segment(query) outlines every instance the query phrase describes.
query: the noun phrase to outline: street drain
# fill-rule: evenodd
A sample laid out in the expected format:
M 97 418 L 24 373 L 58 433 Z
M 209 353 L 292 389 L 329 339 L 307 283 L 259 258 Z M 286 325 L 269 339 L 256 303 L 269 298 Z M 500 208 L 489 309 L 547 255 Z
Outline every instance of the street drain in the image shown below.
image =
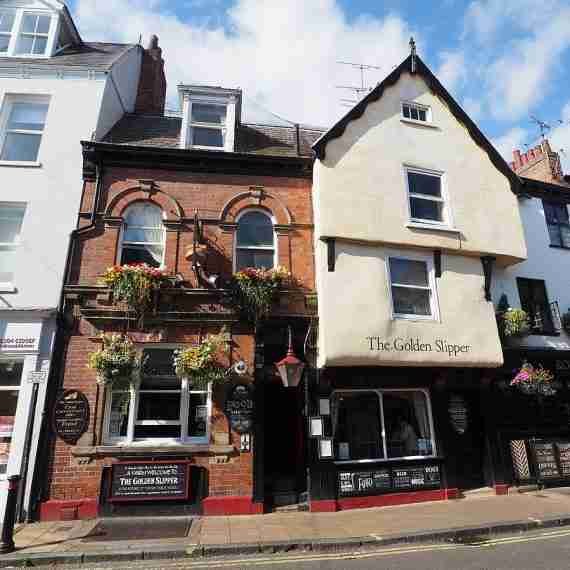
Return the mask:
M 97 542 L 120 541 L 184 538 L 188 535 L 193 520 L 189 518 L 162 519 L 158 518 L 150 519 L 107 519 L 98 523 L 90 533 L 82 542 Z
M 449 543 L 458 544 L 468 546 L 479 546 L 484 544 L 489 541 L 489 537 L 485 535 L 479 534 L 467 534 L 463 535 L 459 535 L 449 539 Z

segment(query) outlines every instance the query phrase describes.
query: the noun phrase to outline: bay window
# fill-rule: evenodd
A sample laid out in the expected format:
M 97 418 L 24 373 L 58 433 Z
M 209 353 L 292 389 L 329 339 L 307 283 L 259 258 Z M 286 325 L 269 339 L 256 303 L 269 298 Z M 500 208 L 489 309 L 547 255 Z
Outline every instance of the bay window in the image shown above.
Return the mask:
M 381 460 L 417 457 L 429 457 L 435 455 L 435 444 L 433 431 L 431 409 L 428 394 L 425 390 L 416 389 L 390 390 L 365 390 L 335 391 L 331 397 L 331 414 L 335 452 L 334 457 L 340 461 Z
M 211 412 L 211 390 L 195 390 L 186 378 L 178 378 L 175 373 L 173 359 L 175 348 L 143 348 L 139 376 L 133 385 L 113 386 L 107 399 L 106 422 L 106 439 L 108 443 L 133 444 L 171 443 L 176 444 L 204 444 L 209 442 L 209 420 Z

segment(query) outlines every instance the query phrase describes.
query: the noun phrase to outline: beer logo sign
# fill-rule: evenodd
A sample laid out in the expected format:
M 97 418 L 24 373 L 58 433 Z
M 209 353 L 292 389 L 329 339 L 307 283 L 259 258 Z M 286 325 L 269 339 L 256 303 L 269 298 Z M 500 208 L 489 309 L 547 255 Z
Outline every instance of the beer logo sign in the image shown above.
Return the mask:
M 450 395 L 448 410 L 451 424 L 453 428 L 459 435 L 463 435 L 467 431 L 469 418 L 468 417 L 468 408 L 465 399 L 460 395 Z

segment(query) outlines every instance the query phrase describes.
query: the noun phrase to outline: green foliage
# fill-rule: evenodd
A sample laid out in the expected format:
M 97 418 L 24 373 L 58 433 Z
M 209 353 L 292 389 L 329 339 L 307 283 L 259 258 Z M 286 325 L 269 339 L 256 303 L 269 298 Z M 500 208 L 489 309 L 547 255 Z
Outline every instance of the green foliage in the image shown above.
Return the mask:
M 501 322 L 504 335 L 508 337 L 517 337 L 529 334 L 531 326 L 529 316 L 524 310 L 510 308 L 500 315 Z
M 97 382 L 101 384 L 131 382 L 133 373 L 138 367 L 137 353 L 134 344 L 127 336 L 118 334 L 101 335 L 103 345 L 101 349 L 90 354 L 88 362 L 88 367 L 97 371 Z

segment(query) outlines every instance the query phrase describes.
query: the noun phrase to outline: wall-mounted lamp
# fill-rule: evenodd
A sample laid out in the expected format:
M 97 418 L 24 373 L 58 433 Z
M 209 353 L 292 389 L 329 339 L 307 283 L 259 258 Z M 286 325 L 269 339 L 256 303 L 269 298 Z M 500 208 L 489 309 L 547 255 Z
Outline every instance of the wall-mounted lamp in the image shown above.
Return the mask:
M 292 344 L 292 330 L 290 325 L 288 330 L 289 336 L 288 352 L 285 358 L 275 364 L 283 383 L 284 387 L 297 387 L 299 384 L 302 377 L 305 366 L 305 364 L 295 355 Z

